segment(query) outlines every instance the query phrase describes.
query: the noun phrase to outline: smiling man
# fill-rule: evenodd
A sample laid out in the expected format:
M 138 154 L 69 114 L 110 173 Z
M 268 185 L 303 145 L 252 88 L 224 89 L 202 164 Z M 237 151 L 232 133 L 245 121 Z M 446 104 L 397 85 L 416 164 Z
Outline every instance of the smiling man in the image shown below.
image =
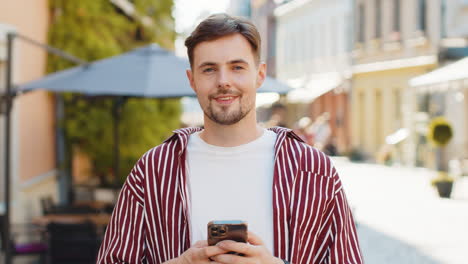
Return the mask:
M 257 124 L 255 106 L 255 94 L 265 79 L 266 65 L 260 62 L 260 36 L 254 25 L 246 20 L 224 14 L 217 14 L 205 19 L 185 41 L 191 66 L 187 72 L 187 76 L 204 112 L 204 129 L 194 128 L 180 129 L 162 144 L 151 149 L 141 157 L 130 173 L 123 187 L 98 255 L 98 263 L 163 263 L 174 264 L 219 263 L 224 264 L 245 263 L 270 264 L 341 263 L 352 264 L 363 263 L 353 218 L 339 177 L 329 158 L 319 151 L 307 145 L 289 129 L 278 127 L 266 130 Z M 212 220 L 227 220 L 240 219 L 249 223 L 248 243 L 224 241 L 212 246 L 207 245 L 207 223 Z M 226 254 L 233 251 L 244 255 Z
M 239 34 L 235 34 L 229 36 L 223 37 L 215 41 L 207 41 L 200 44 L 194 49 L 198 56 L 193 59 L 194 71 L 188 70 L 187 74 L 192 87 L 197 94 L 199 102 L 208 118 L 216 124 L 223 125 L 233 125 L 244 119 L 249 113 L 252 117 L 254 112 L 256 88 L 262 83 L 264 76 L 264 63 L 258 73 L 255 71 L 258 65 L 254 60 L 253 56 L 244 56 L 245 52 L 249 52 L 250 47 L 247 40 Z M 223 52 L 213 52 L 218 50 Z

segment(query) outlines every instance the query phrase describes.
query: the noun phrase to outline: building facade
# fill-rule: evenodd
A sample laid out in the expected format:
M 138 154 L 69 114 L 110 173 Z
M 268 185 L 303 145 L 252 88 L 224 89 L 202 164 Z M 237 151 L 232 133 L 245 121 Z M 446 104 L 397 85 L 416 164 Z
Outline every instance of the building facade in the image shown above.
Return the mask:
M 435 150 L 427 141 L 425 135 L 427 126 L 431 119 L 437 116 L 443 116 L 451 123 L 453 130 L 453 137 L 448 145 L 444 149 L 444 155 L 440 156 L 441 162 L 453 164 L 452 171 L 455 175 L 462 168 L 463 174 L 468 174 L 468 73 L 467 69 L 468 55 L 468 1 L 458 0 L 449 0 L 445 2 L 442 20 L 442 38 L 440 43 L 439 60 L 440 68 L 432 72 L 414 78 L 409 82 L 417 98 L 416 112 L 413 119 L 416 123 L 415 135 L 416 139 L 416 151 L 415 155 L 416 165 L 436 168 L 436 160 Z
M 297 89 L 288 95 L 288 103 L 295 121 L 305 116 L 309 117 L 312 121 L 325 112 L 329 114 L 331 131 L 339 153 L 343 153 L 349 150 L 349 114 L 348 93 L 350 86 L 351 59 L 350 54 L 351 41 L 352 1 L 331 0 L 327 1 L 317 0 L 296 0 L 279 6 L 275 11 L 277 27 L 276 46 L 276 70 L 277 78 L 286 82 Z
M 24 222 L 24 220 L 40 214 L 39 198 L 46 196 L 52 196 L 58 199 L 58 188 L 56 179 L 55 152 L 55 114 L 54 99 L 46 91 L 38 91 L 29 93 L 16 97 L 13 104 L 12 116 L 11 147 L 11 171 L 10 175 L 11 183 L 11 196 L 12 222 Z M 6 42 L 6 32 L 15 32 L 43 43 L 47 43 L 47 32 L 49 16 L 47 0 L 31 1 L 24 0 L 14 1 L 1 0 L 0 5 L 0 93 L 5 92 Z M 18 84 L 37 79 L 45 74 L 46 59 L 47 55 L 45 51 L 21 40 L 16 39 L 14 43 L 13 58 L 13 83 Z M 0 172 L 2 184 L 1 185 L 0 210 L 3 211 L 4 195 L 4 133 L 4 115 L 0 114 L 1 155 Z
M 354 148 L 362 150 L 372 159 L 385 155 L 385 160 L 411 165 L 415 165 L 415 126 L 411 113 L 415 112 L 416 98 L 408 83 L 411 78 L 425 73 L 433 69 L 438 65 L 439 45 L 443 32 L 441 23 L 444 12 L 444 2 L 440 0 L 427 1 L 423 0 L 356 0 L 354 4 L 354 36 L 352 92 L 351 108 L 352 118 L 352 144 Z M 394 136 L 402 130 L 411 131 L 398 142 L 389 142 L 389 137 Z M 384 154 L 388 149 L 392 149 L 391 153 Z
M 256 26 L 259 31 L 262 40 L 261 53 L 261 60 L 267 64 L 267 74 L 272 77 L 276 77 L 276 49 L 275 51 L 276 43 L 276 21 L 275 17 L 273 13 L 275 9 L 278 5 L 278 1 L 270 0 L 251 0 L 251 14 L 250 18 Z

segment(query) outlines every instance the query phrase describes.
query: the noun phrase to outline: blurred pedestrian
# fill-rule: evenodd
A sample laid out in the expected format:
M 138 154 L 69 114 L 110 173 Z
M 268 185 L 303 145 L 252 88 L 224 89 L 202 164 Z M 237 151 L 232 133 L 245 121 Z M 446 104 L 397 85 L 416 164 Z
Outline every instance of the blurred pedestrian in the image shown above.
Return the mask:
M 313 146 L 314 142 L 314 137 L 313 132 L 311 128 L 312 122 L 310 118 L 308 117 L 303 117 L 297 122 L 296 123 L 293 131 L 305 142 L 309 145 Z
M 323 150 L 324 148 L 329 142 L 331 138 L 331 128 L 329 123 L 330 117 L 329 112 L 325 112 L 318 117 L 317 118 L 312 125 L 312 129 L 314 136 L 314 147 L 315 147 L 320 150 Z

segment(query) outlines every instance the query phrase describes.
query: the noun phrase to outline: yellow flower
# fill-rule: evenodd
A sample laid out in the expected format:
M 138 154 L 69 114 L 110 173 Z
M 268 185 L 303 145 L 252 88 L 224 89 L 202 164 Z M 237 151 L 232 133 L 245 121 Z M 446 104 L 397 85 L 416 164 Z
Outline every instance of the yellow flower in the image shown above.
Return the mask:
M 444 117 L 440 116 L 439 117 L 435 117 L 429 124 L 429 130 L 428 128 L 427 138 L 434 146 L 438 147 L 442 147 L 448 144 L 451 139 L 453 136 L 453 130 L 451 125 Z

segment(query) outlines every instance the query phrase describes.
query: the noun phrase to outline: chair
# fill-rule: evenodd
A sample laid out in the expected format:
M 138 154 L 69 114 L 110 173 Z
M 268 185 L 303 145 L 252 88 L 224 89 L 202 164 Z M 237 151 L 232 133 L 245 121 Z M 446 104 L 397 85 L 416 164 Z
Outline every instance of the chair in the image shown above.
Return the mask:
M 97 213 L 97 210 L 94 209 L 88 206 L 83 206 L 63 205 L 59 205 L 55 204 L 52 198 L 53 197 L 48 196 L 40 199 L 42 210 L 43 215 L 54 214 L 82 214 Z
M 51 223 L 47 225 L 48 255 L 48 260 L 50 264 L 88 264 L 95 263 L 100 243 L 100 242 L 96 233 L 96 228 L 94 224 L 89 222 L 85 222 L 83 223 L 77 223 L 73 224 L 69 223 Z
M 0 215 L 0 225 L 1 251 L 5 252 L 5 248 L 6 243 L 10 243 L 11 250 L 12 256 L 21 256 L 38 255 L 40 259 L 40 263 L 45 264 L 45 258 L 47 251 L 47 246 L 45 243 L 41 242 L 15 243 L 15 239 L 10 238 L 10 242 L 7 242 L 4 232 L 4 227 L 6 224 L 6 220 L 4 215 Z M 12 237 L 19 235 L 12 231 Z
M 43 215 L 47 215 L 48 214 L 53 213 L 54 209 L 54 203 L 52 197 L 48 196 L 47 197 L 43 197 L 40 199 L 41 207 Z

